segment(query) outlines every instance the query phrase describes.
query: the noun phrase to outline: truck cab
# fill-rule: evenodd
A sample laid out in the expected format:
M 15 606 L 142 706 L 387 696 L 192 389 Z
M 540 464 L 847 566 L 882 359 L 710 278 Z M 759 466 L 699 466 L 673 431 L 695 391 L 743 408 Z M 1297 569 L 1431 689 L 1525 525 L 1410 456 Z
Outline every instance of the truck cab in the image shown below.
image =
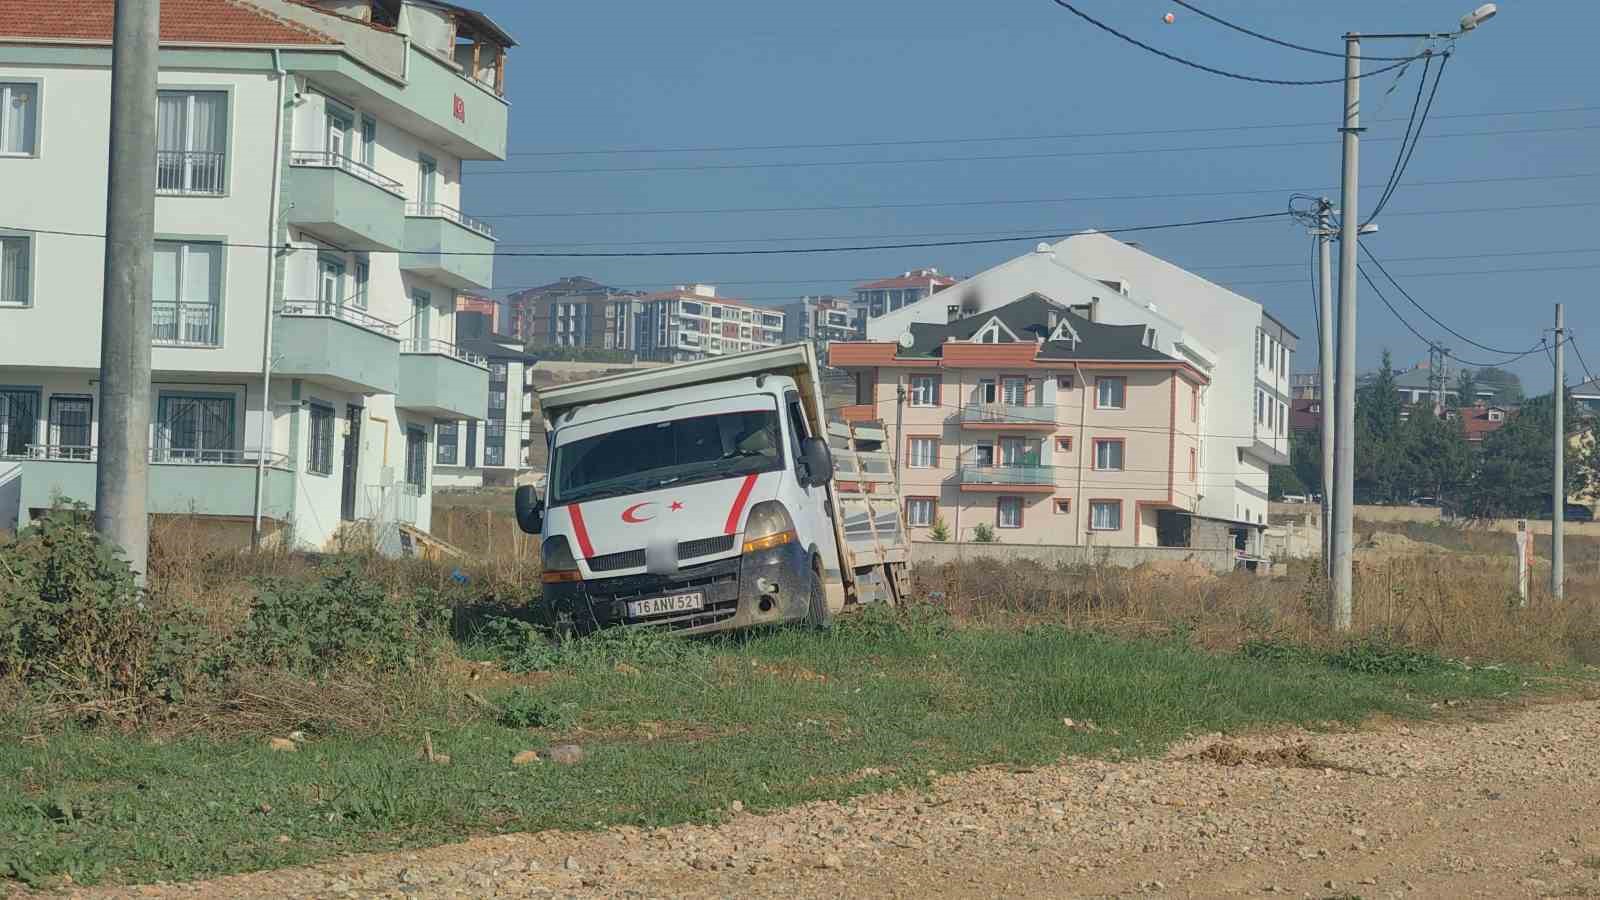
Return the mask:
M 827 586 L 839 581 L 841 564 L 829 487 L 833 474 L 832 456 L 793 376 L 757 374 L 577 405 L 546 418 L 551 460 L 543 499 L 519 498 L 519 521 L 542 536 L 543 604 L 553 625 L 581 633 L 617 625 L 651 625 L 688 633 L 728 630 L 795 620 L 826 621 L 833 610 Z

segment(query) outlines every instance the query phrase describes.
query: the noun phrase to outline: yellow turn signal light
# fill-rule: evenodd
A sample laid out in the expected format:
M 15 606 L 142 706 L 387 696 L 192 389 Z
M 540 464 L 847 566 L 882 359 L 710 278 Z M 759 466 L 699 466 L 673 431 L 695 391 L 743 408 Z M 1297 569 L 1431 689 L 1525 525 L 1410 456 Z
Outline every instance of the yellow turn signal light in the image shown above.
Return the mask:
M 582 574 L 577 570 L 546 570 L 541 573 L 541 581 L 546 584 L 559 583 L 577 582 L 582 580 Z
M 787 530 L 765 536 L 744 541 L 742 553 L 749 553 L 781 546 L 797 539 L 796 531 Z

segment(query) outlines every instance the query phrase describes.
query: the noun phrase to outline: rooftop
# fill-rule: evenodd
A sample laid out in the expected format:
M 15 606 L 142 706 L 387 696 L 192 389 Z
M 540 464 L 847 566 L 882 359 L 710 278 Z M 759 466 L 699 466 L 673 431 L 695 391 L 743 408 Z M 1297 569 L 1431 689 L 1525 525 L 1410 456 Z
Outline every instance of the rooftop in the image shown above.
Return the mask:
M 1146 345 L 1146 327 L 1142 325 L 1114 325 L 1093 322 L 1073 312 L 1066 306 L 1037 293 L 1032 293 L 1001 307 L 946 324 L 911 324 L 910 331 L 913 341 L 911 348 L 900 345 L 896 358 L 936 358 L 942 356 L 943 345 L 948 341 L 970 342 L 997 320 L 1002 327 L 997 328 L 994 340 L 982 342 L 1000 344 L 1031 342 L 1038 344 L 1037 358 L 1041 360 L 1103 360 L 1177 363 L 1181 361 Z
M 311 28 L 288 21 L 244 0 L 162 0 L 160 11 L 160 41 L 175 43 L 209 43 L 330 45 L 338 41 Z M 100 42 L 111 41 L 114 15 L 113 0 L 3 0 L 0 4 L 0 38 L 76 39 Z
M 853 289 L 859 291 L 900 289 L 932 286 L 936 288 L 947 287 L 956 283 L 957 279 L 942 273 L 936 268 L 929 267 L 905 272 L 899 276 L 893 276 L 858 285 Z

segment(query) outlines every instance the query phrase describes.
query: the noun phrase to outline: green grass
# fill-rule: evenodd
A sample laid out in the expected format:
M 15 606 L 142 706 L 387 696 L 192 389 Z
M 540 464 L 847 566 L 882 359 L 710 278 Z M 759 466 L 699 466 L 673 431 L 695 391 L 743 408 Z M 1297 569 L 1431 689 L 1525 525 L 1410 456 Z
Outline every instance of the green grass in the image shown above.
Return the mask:
M 1189 731 L 1233 731 L 1271 723 L 1353 722 L 1375 713 L 1422 717 L 1431 700 L 1501 695 L 1526 685 L 1520 676 L 1501 670 L 1469 669 L 1442 661 L 1396 666 L 1338 666 L 1309 653 L 1211 655 L 1174 643 L 1131 642 L 1048 627 L 1024 631 L 946 630 L 935 620 L 903 627 L 881 615 L 824 633 L 790 629 L 663 654 L 623 641 L 594 652 L 565 654 L 536 701 L 523 694 L 489 701 L 577 723 L 564 731 L 505 727 L 492 715 L 470 727 L 432 732 L 434 748 L 453 757 L 448 766 L 417 760 L 421 734 L 377 738 L 315 737 L 297 753 L 271 753 L 260 740 L 191 739 L 167 743 L 97 732 L 64 732 L 36 744 L 0 743 L 0 811 L 0 873 L 38 884 L 67 873 L 79 883 L 190 879 L 236 871 L 305 863 L 340 853 L 433 844 L 485 832 L 715 821 L 735 798 L 756 811 L 926 781 L 926 773 L 992 763 L 1035 766 L 1072 754 L 1154 754 Z M 582 742 L 589 758 L 576 767 L 510 765 L 513 753 L 565 737 Z M 1069 730 L 1063 717 L 1096 722 L 1099 731 Z

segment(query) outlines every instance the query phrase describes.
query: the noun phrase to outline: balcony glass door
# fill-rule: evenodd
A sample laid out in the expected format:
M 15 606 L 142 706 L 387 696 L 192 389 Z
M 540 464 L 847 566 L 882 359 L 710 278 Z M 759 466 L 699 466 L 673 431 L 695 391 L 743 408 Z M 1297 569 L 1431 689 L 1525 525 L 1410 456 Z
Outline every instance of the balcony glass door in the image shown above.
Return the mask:
M 92 399 L 87 397 L 52 396 L 49 405 L 49 440 L 52 455 L 72 459 L 91 459 L 92 433 Z
M 1022 378 L 1005 378 L 1002 383 L 1002 402 L 1008 405 L 1021 406 L 1026 404 L 1026 380 Z
M 0 390 L 0 456 L 26 456 L 33 442 L 37 420 L 39 398 L 37 392 L 20 390 Z
M 349 154 L 350 133 L 354 124 L 350 117 L 340 112 L 329 110 L 327 114 L 327 148 L 331 163 L 343 166 Z
M 437 173 L 437 164 L 433 159 L 426 157 L 418 157 L 418 186 L 417 199 L 420 212 L 425 215 L 431 215 L 431 207 L 435 201 L 435 185 Z
M 345 268 L 342 262 L 323 258 L 319 263 L 320 274 L 319 289 L 320 313 L 331 315 L 343 305 L 344 299 L 342 291 Z
M 426 352 L 430 350 L 431 322 L 431 296 L 428 291 L 414 290 L 412 294 L 413 313 L 411 320 L 411 337 L 414 349 L 418 352 Z

